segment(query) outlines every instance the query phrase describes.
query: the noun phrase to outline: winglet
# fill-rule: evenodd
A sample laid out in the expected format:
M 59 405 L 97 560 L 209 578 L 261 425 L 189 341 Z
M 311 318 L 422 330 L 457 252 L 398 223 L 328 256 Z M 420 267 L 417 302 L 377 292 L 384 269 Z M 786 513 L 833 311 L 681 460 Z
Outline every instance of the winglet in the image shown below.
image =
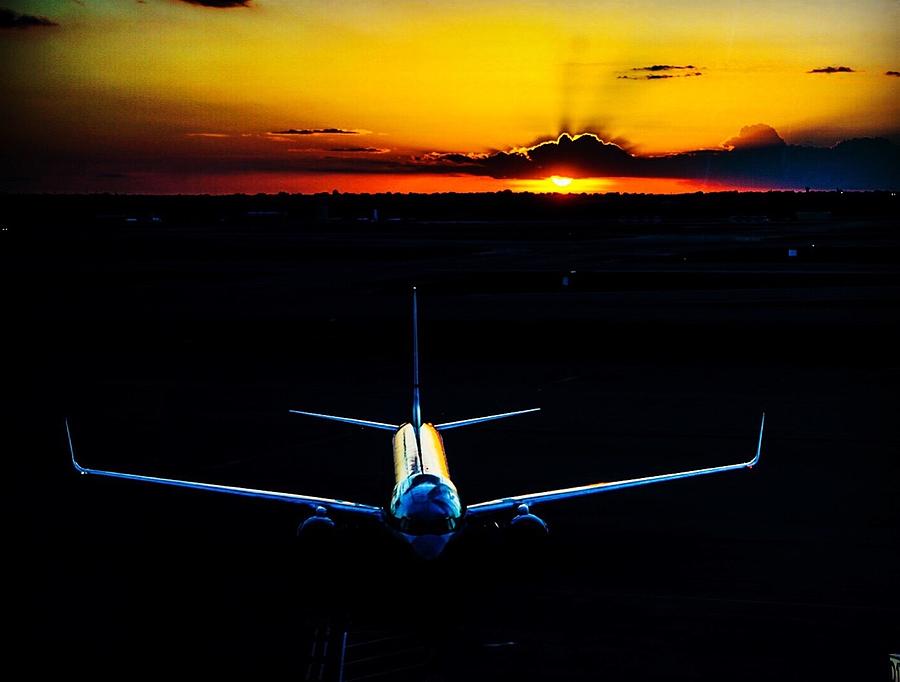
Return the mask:
M 65 417 L 65 423 L 68 446 L 73 466 L 75 470 L 84 475 L 88 473 L 88 470 L 84 468 L 77 462 L 71 435 L 68 419 Z
M 751 468 L 756 465 L 759 461 L 761 453 L 761 446 L 762 442 L 765 423 L 765 411 L 762 414 L 758 440 L 758 445 L 756 453 L 753 459 L 747 463 L 746 467 Z

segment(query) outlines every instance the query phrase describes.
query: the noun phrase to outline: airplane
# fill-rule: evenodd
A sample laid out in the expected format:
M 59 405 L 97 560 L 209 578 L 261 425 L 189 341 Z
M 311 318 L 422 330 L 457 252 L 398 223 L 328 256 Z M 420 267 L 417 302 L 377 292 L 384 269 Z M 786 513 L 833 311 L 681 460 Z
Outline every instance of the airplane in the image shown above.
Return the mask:
M 411 547 L 415 555 L 427 560 L 437 558 L 454 538 L 473 522 L 512 516 L 508 526 L 538 534 L 547 534 L 547 523 L 532 512 L 532 507 L 562 500 L 693 477 L 752 468 L 759 462 L 765 423 L 765 412 L 762 416 L 755 455 L 748 462 L 607 482 L 601 482 L 540 492 L 517 495 L 464 505 L 450 476 L 442 435 L 444 431 L 536 412 L 541 408 L 532 408 L 436 424 L 422 421 L 419 375 L 418 318 L 416 290 L 412 289 L 412 405 L 409 421 L 397 424 L 290 409 L 290 413 L 320 419 L 336 421 L 369 428 L 392 431 L 395 483 L 388 506 L 382 507 L 337 499 L 225 485 L 164 478 L 84 467 L 77 461 L 68 420 L 64 422 L 73 469 L 81 474 L 117 478 L 271 500 L 305 506 L 313 513 L 299 525 L 298 534 L 302 535 L 334 528 L 335 524 L 331 517 L 364 517 L 381 524 Z

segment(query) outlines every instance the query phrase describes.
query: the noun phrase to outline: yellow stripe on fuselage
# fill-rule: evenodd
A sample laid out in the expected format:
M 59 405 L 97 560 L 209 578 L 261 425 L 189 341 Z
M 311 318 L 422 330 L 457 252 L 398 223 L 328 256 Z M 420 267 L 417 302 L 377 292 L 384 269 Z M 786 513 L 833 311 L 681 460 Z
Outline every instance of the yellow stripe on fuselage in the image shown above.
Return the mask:
M 393 449 L 395 472 L 395 482 L 399 483 L 411 476 L 421 473 L 432 474 L 449 480 L 449 469 L 441 436 L 431 424 L 426 423 L 420 427 L 417 441 L 414 427 L 410 424 L 405 424 L 400 427 L 393 437 Z
M 393 448 L 395 472 L 395 483 L 398 484 L 410 476 L 421 472 L 418 454 L 418 446 L 415 431 L 411 424 L 403 424 L 393 436 Z
M 424 473 L 433 474 L 449 480 L 450 476 L 447 460 L 441 435 L 429 422 L 422 425 L 419 431 L 419 439 L 421 450 L 421 456 Z

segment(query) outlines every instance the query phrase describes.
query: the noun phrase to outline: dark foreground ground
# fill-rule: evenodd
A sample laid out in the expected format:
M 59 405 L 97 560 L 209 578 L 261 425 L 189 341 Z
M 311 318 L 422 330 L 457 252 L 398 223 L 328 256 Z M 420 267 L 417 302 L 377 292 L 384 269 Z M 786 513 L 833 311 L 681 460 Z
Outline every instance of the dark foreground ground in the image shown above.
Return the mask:
M 283 211 L 262 215 L 207 200 L 185 220 L 170 203 L 116 199 L 116 209 L 23 199 L 2 219 L 9 375 L 27 377 L 20 441 L 3 456 L 19 465 L 6 527 L 11 537 L 8 622 L 18 633 L 32 675 L 183 678 L 317 679 L 309 667 L 310 633 L 325 626 L 350 634 L 346 678 L 446 680 L 888 680 L 888 654 L 900 649 L 897 396 L 900 389 L 900 247 L 895 203 L 883 196 L 842 211 L 831 204 L 769 214 L 762 199 L 737 213 L 659 208 L 612 214 L 598 209 L 554 221 L 552 203 L 539 221 L 483 222 L 466 213 L 459 222 L 408 219 L 378 223 Z M 392 482 L 389 435 L 287 415 L 290 407 L 389 421 L 405 419 L 409 392 L 409 286 L 419 285 L 424 410 L 434 422 L 540 405 L 541 414 L 447 433 L 445 441 L 455 482 L 466 502 L 541 489 L 740 461 L 752 456 L 760 411 L 769 415 L 762 462 L 756 470 L 614 493 L 538 509 L 553 529 L 547 547 L 521 548 L 496 537 L 471 539 L 434 565 L 411 562 L 388 540 L 351 527 L 328 556 L 298 545 L 293 536 L 301 511 L 265 502 L 78 477 L 68 466 L 62 419 L 67 414 L 84 465 L 384 503 Z M 361 645 L 379 638 L 397 643 L 368 656 Z

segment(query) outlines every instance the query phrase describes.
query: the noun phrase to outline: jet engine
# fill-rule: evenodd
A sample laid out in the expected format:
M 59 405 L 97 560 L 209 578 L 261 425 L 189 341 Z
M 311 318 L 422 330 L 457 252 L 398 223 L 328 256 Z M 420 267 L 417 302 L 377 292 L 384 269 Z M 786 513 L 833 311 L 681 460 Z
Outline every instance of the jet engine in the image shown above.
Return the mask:
M 548 535 L 549 531 L 547 524 L 541 518 L 536 515 L 531 513 L 527 504 L 522 504 L 517 507 L 516 514 L 510 522 L 510 528 L 514 534 L 522 536 L 537 537 L 544 537 Z
M 297 533 L 298 537 L 304 540 L 321 540 L 331 538 L 335 530 L 335 523 L 328 515 L 328 510 L 322 506 L 318 506 L 312 515 L 306 519 L 298 526 Z

